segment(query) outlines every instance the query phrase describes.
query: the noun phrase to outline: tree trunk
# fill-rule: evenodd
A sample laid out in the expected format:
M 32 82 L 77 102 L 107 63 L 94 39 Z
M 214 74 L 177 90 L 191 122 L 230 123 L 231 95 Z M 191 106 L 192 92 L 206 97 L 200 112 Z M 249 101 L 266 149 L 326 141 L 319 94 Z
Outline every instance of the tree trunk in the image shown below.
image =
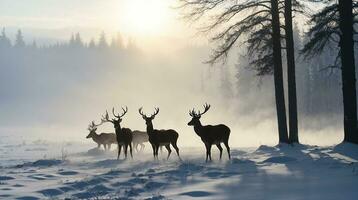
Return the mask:
M 286 45 L 287 67 L 288 90 L 288 96 L 289 130 L 289 143 L 299 143 L 298 134 L 297 106 L 296 83 L 295 70 L 295 66 L 294 43 L 293 35 L 292 18 L 292 0 L 285 0 L 285 10 L 284 14 L 285 22 L 285 35 Z
M 273 43 L 274 75 L 275 95 L 276 103 L 276 107 L 278 124 L 279 140 L 280 143 L 288 143 L 287 125 L 286 118 L 286 113 L 285 102 L 283 82 L 282 61 L 281 47 L 280 34 L 280 23 L 279 19 L 278 0 L 271 0 L 272 24 L 272 35 Z
M 342 70 L 342 85 L 343 95 L 344 117 L 344 141 L 347 142 L 358 143 L 357 126 L 357 114 L 356 91 L 355 64 L 354 57 L 353 29 L 352 0 L 339 0 L 339 13 L 340 17 L 339 22 L 339 26 L 342 34 L 340 40 L 341 56 Z

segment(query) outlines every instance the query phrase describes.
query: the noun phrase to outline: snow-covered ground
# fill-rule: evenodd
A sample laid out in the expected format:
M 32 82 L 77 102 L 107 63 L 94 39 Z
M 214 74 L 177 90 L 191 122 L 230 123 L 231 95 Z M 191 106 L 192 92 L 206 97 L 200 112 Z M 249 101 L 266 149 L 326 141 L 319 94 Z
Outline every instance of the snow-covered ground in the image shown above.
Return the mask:
M 59 144 L 42 141 L 11 142 L 8 137 L 0 141 L 0 199 L 137 199 L 273 199 L 277 200 L 284 199 L 301 200 L 316 199 L 356 199 L 358 195 L 358 146 L 349 144 L 342 144 L 332 147 L 303 146 L 305 145 L 272 147 L 264 146 L 248 149 L 232 148 L 232 161 L 227 161 L 227 154 L 223 151 L 223 160 L 218 162 L 218 150 L 213 147 L 213 162 L 205 163 L 204 147 L 186 148 L 180 148 L 182 159 L 181 162 L 173 152 L 168 162 L 165 158 L 167 152 L 163 149 L 159 161 L 154 161 L 147 145 L 146 152 L 134 154 L 134 159 L 116 160 L 115 148 L 109 152 L 96 149 L 94 144 L 63 143 Z

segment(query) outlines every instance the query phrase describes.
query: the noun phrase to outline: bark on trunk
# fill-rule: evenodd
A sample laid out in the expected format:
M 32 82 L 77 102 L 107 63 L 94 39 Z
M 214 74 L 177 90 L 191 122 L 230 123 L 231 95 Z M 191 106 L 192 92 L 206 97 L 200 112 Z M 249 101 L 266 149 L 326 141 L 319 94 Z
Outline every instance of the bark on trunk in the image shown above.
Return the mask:
M 354 57 L 353 29 L 352 0 L 339 0 L 339 13 L 340 17 L 339 22 L 339 26 L 342 34 L 340 40 L 341 55 L 342 73 L 342 85 L 343 95 L 344 117 L 344 141 L 347 142 L 358 143 L 357 128 L 357 114 L 356 91 L 355 64 Z
M 296 84 L 295 70 L 295 66 L 294 43 L 293 35 L 292 20 L 292 0 L 285 0 L 285 10 L 284 14 L 285 20 L 285 34 L 286 46 L 287 68 L 288 90 L 288 102 L 289 124 L 289 143 L 299 143 L 298 134 L 298 130 L 297 107 Z

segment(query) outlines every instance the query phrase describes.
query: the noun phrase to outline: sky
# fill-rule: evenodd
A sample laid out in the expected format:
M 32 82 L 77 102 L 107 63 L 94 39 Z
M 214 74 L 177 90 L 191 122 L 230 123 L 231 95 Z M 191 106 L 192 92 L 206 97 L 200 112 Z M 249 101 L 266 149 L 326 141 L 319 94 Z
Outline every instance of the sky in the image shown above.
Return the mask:
M 80 32 L 84 39 L 88 41 L 91 38 L 97 38 L 103 30 L 108 38 L 120 32 L 125 38 L 129 38 L 144 46 L 152 45 L 163 39 L 187 40 L 188 37 L 193 38 L 192 42 L 196 43 L 197 38 L 193 37 L 194 33 L 189 27 L 189 24 L 180 19 L 180 11 L 174 8 L 176 4 L 176 0 L 60 0 L 22 0 L 18 1 L 8 0 L 0 0 L 0 25 L 7 28 L 9 32 L 13 32 L 20 27 L 28 35 L 27 40 L 48 38 L 48 41 L 68 39 L 70 35 L 75 32 Z

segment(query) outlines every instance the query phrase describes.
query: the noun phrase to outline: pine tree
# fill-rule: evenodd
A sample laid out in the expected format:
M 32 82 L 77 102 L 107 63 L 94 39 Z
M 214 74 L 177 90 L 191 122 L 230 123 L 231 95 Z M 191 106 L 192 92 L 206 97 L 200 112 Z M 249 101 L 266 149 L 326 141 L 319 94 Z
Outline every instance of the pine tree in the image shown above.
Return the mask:
M 75 37 L 73 42 L 74 42 L 75 47 L 80 48 L 84 47 L 83 46 L 83 43 L 81 37 L 79 33 L 76 33 Z
M 75 47 L 75 38 L 74 34 L 71 34 L 71 36 L 69 42 L 69 47 L 71 48 Z
M 96 47 L 96 45 L 94 39 L 92 38 L 89 43 L 88 47 L 91 49 L 97 48 Z
M 21 30 L 18 30 L 16 37 L 15 44 L 14 46 L 18 48 L 22 48 L 25 47 L 25 44 Z
M 108 44 L 106 40 L 105 34 L 106 33 L 102 32 L 99 39 L 98 46 L 99 48 L 103 49 L 108 48 Z
M 286 51 L 287 68 L 288 90 L 288 96 L 289 130 L 289 139 L 290 143 L 299 143 L 298 134 L 297 104 L 296 83 L 296 73 L 294 43 L 292 19 L 292 0 L 284 0 L 284 15 L 285 23 L 284 27 L 285 31 Z
M 2 33 L 0 37 L 0 48 L 9 48 L 11 47 L 11 43 L 10 39 L 6 36 L 5 28 L 3 28 Z
M 324 8 L 311 17 L 310 22 L 313 26 L 309 30 L 308 35 L 310 39 L 305 45 L 302 52 L 307 58 L 311 58 L 315 55 L 321 54 L 328 48 L 336 49 L 335 45 L 337 45 L 339 50 L 337 53 L 334 63 L 328 66 L 327 68 L 341 68 L 342 88 L 343 93 L 344 131 L 344 141 L 354 143 L 358 143 L 357 120 L 357 108 L 356 85 L 356 77 L 354 51 L 354 44 L 353 35 L 357 33 L 354 29 L 354 23 L 357 23 L 356 18 L 358 12 L 352 8 L 358 8 L 358 4 L 357 1 L 347 0 L 339 0 L 338 2 L 334 0 L 326 0 L 322 2 L 327 3 L 327 4 Z

